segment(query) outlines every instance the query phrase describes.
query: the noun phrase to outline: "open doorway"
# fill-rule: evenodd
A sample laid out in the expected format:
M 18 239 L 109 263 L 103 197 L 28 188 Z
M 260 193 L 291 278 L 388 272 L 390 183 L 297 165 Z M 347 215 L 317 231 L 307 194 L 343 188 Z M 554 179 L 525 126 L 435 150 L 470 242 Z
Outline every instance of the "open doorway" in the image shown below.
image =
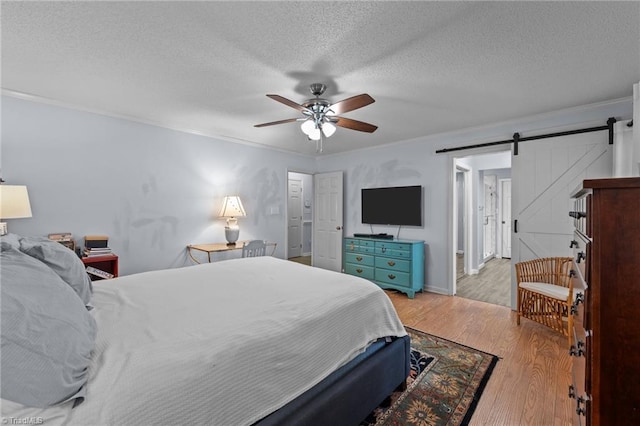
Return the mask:
M 313 175 L 305 173 L 295 172 L 288 172 L 287 209 L 287 258 L 292 261 L 308 265 L 311 265 L 312 253 L 312 233 L 314 192 L 313 183 Z
M 455 269 L 453 276 L 454 282 L 452 286 L 454 294 L 458 296 L 504 306 L 511 307 L 510 224 L 510 203 L 511 155 L 510 151 L 487 153 L 454 158 L 455 181 L 452 197 L 454 204 L 452 243 Z

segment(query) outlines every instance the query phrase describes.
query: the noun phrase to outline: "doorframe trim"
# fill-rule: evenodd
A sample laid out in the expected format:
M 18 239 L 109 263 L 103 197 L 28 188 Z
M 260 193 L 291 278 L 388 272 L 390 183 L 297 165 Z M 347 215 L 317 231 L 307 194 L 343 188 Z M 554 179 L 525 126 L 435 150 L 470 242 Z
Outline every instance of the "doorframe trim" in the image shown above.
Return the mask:
M 449 187 L 447 192 L 449 199 L 447 207 L 448 225 L 448 235 L 446 244 L 447 250 L 447 258 L 448 268 L 446 288 L 446 294 L 451 295 L 455 295 L 456 283 L 456 241 L 454 241 L 454 228 L 456 225 L 454 222 L 454 212 L 456 200 L 454 196 L 455 186 L 456 159 L 460 159 L 466 157 L 487 154 L 494 154 L 507 151 L 512 152 L 503 146 L 492 146 L 490 147 L 476 148 L 464 153 L 456 152 L 452 152 L 448 153 L 449 157 L 449 181 L 448 183 Z M 468 214 L 467 221 L 473 221 L 475 216 L 473 213 L 473 201 L 471 198 L 467 207 Z M 472 199 L 472 193 L 465 189 L 469 195 Z M 467 248 L 467 244 L 465 244 L 465 250 L 469 251 L 471 248 Z M 473 243 L 469 240 L 469 247 Z M 468 185 L 465 180 L 465 187 Z M 469 239 L 473 239 L 473 234 Z

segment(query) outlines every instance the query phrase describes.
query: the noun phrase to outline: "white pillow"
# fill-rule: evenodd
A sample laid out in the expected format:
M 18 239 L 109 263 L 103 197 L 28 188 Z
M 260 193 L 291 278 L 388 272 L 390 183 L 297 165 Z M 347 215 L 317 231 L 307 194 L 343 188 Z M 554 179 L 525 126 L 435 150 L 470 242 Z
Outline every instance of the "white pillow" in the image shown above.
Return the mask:
M 0 359 L 0 392 L 2 398 L 29 406 L 42 408 L 75 398 L 79 403 L 85 398 L 88 369 L 97 331 L 95 321 L 75 292 L 52 270 L 43 263 L 3 243 L 0 255 L 1 305 L 1 339 L 2 355 Z
M 73 251 L 59 243 L 44 237 L 22 237 L 20 241 L 20 250 L 25 253 L 43 262 L 62 278 L 63 281 L 70 285 L 84 303 L 87 306 L 90 302 L 93 291 L 92 283 L 81 260 Z

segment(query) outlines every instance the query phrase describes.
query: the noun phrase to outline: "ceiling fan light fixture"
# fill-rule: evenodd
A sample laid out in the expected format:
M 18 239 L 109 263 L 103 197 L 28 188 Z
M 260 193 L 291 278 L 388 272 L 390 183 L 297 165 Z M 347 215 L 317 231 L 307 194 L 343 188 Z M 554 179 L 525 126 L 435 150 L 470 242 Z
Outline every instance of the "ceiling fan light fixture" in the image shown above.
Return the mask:
M 320 129 L 314 127 L 312 131 L 311 132 L 307 134 L 309 138 L 309 139 L 317 141 L 318 139 L 319 141 L 321 137 L 321 133 Z
M 304 121 L 303 121 L 301 125 L 301 129 L 306 135 L 310 135 L 316 128 L 315 123 L 313 119 L 308 119 Z
M 254 125 L 254 127 L 262 127 L 295 122 L 301 122 L 300 128 L 309 140 L 316 141 L 317 147 L 316 152 L 322 152 L 323 140 L 332 136 L 336 132 L 337 127 L 341 127 L 362 132 L 373 133 L 378 127 L 368 123 L 339 116 L 344 113 L 361 108 L 376 101 L 366 93 L 358 95 L 333 103 L 320 97 L 326 91 L 326 85 L 319 83 L 315 83 L 310 86 L 310 91 L 316 98 L 306 100 L 300 104 L 278 95 L 272 94 L 267 94 L 268 97 L 300 112 L 303 117 L 275 121 Z
M 323 123 L 321 129 L 322 127 L 322 131 L 327 138 L 332 136 L 335 132 L 336 131 L 336 127 L 332 122 L 328 121 L 324 123 Z

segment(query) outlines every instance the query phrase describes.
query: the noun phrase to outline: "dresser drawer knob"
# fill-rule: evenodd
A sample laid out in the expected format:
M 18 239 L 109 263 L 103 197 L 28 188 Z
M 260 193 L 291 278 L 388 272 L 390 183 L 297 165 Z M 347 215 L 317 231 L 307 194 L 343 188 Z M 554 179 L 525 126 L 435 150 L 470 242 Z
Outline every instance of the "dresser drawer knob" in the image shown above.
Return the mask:
M 577 263 L 581 263 L 581 259 L 582 260 L 586 259 L 586 254 L 583 252 L 579 252 L 577 255 Z
M 577 219 L 585 218 L 587 216 L 586 212 L 578 211 L 570 211 L 569 214 L 570 217 Z
M 579 356 L 584 356 L 585 353 L 584 350 L 585 345 L 583 341 L 578 341 L 576 345 L 571 345 L 569 352 L 570 356 L 581 357 Z
M 568 393 L 568 397 L 572 399 L 576 398 L 575 389 L 573 385 L 569 385 Z
M 579 397 L 577 398 L 576 399 L 577 403 L 576 412 L 578 415 L 585 415 L 586 413 L 586 407 L 583 406 L 583 403 L 584 405 L 586 401 L 584 397 Z
M 569 277 L 575 277 L 576 275 L 576 271 L 572 269 L 572 270 L 569 271 Z
M 357 256 L 356 259 L 359 263 L 360 262 L 363 260 L 363 257 L 359 256 Z
M 576 240 L 572 240 L 570 244 L 570 247 L 568 248 L 578 247 L 578 242 Z
M 572 356 L 577 356 L 577 349 L 575 345 L 571 345 L 569 351 L 569 355 Z
M 392 267 L 395 266 L 396 263 L 393 261 L 388 261 L 388 263 L 387 261 L 388 265 Z
M 382 247 L 381 250 L 382 253 L 386 253 L 386 249 L 387 251 L 386 247 Z
M 575 297 L 575 299 L 571 306 L 571 314 L 575 316 L 578 312 L 578 306 L 580 303 L 584 303 L 584 294 L 582 293 L 577 293 Z
M 397 277 L 393 274 L 388 274 L 388 278 L 392 280 L 396 278 Z
M 363 270 L 359 268 L 355 270 L 357 271 L 356 272 L 360 274 L 364 271 Z

